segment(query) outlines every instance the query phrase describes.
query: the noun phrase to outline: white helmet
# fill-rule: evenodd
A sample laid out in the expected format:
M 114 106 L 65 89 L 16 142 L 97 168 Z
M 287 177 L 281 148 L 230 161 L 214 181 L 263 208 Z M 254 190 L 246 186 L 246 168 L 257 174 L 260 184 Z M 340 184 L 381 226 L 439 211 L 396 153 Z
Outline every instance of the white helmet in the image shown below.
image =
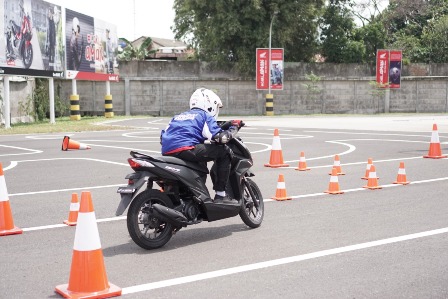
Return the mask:
M 74 17 L 72 21 L 72 29 L 73 31 L 78 32 L 78 28 L 77 28 L 79 25 L 79 21 L 77 17 Z
M 205 111 L 216 119 L 218 118 L 219 108 L 223 107 L 222 103 L 219 97 L 212 91 L 208 89 L 202 88 L 198 88 L 192 95 L 190 99 L 190 109 L 197 108 L 201 109 Z

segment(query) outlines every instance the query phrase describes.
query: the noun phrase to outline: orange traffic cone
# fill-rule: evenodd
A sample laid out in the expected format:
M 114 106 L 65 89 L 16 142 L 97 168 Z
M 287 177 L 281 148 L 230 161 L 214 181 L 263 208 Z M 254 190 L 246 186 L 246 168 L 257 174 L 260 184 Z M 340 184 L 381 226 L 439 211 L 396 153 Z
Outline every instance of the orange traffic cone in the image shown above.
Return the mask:
M 20 234 L 24 231 L 14 225 L 12 213 L 10 206 L 8 195 L 2 164 L 0 162 L 0 236 L 10 235 L 15 234 Z
M 422 156 L 425 158 L 431 158 L 436 159 L 445 158 L 448 156 L 446 155 L 442 155 L 440 142 L 436 124 L 433 124 L 433 128 L 428 155 Z
M 79 207 L 78 197 L 77 193 L 72 193 L 72 197 L 70 207 L 69 215 L 68 220 L 62 222 L 70 226 L 74 226 L 78 223 L 77 222 Z
M 344 193 L 344 192 L 340 190 L 338 179 L 337 168 L 333 167 L 332 169 L 332 173 L 330 179 L 329 187 L 327 191 L 323 191 L 326 193 L 335 195 L 336 194 L 340 194 Z
M 300 154 L 300 156 L 298 166 L 295 170 L 304 171 L 310 170 L 311 169 L 307 167 L 307 164 L 305 158 L 305 156 L 303 150 Z
M 407 185 L 411 182 L 407 181 L 405 168 L 404 163 L 405 162 L 400 162 L 399 168 L 396 181 L 392 183 L 397 184 Z
M 360 179 L 368 180 L 369 176 L 370 169 L 373 164 L 372 159 L 373 158 L 368 158 L 368 163 L 367 161 L 366 169 L 364 177 L 363 177 Z
M 270 160 L 268 164 L 264 164 L 265 167 L 270 167 L 274 168 L 281 167 L 286 167 L 290 165 L 284 163 L 280 140 L 279 133 L 278 129 L 275 129 L 270 157 Z
M 363 186 L 363 188 L 374 189 L 381 189 L 382 187 L 378 185 L 378 179 L 376 174 L 376 170 L 374 165 L 372 165 L 369 172 L 369 176 L 368 181 L 366 186 Z
M 275 196 L 271 198 L 279 201 L 288 200 L 292 199 L 292 197 L 288 197 L 287 195 L 284 178 L 283 174 L 280 174 L 278 180 L 276 192 Z
M 78 223 L 76 229 L 69 282 L 68 284 L 60 285 L 56 286 L 55 291 L 66 298 L 105 298 L 121 295 L 121 288 L 109 283 L 107 279 L 97 224 L 90 192 L 84 191 L 81 195 Z
M 344 175 L 346 174 L 342 172 L 339 156 L 337 155 L 335 155 L 334 160 L 333 168 L 336 168 L 337 172 L 337 175 Z M 331 172 L 328 174 L 332 175 L 332 172 Z
M 71 140 L 69 136 L 64 136 L 62 146 L 62 150 L 65 151 L 70 150 L 68 149 L 77 150 L 82 150 L 91 149 L 91 147 L 83 143 L 80 143 L 76 141 L 72 140 Z

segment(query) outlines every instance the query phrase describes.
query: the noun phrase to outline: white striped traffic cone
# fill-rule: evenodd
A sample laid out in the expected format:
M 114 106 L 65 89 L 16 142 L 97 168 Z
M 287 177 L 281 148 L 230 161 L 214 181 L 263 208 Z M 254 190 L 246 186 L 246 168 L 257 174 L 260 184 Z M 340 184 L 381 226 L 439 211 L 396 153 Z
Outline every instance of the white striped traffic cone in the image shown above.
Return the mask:
M 381 189 L 382 187 L 378 185 L 378 178 L 376 174 L 376 169 L 374 165 L 372 165 L 370 169 L 368 181 L 366 186 L 363 186 L 363 188 L 367 188 L 372 190 L 377 189 Z
M 3 236 L 16 234 L 20 234 L 24 231 L 14 225 L 14 223 L 8 195 L 2 164 L 0 162 L 0 236 Z
M 67 221 L 66 219 L 63 223 L 68 225 L 71 226 L 75 226 L 77 223 L 78 214 L 79 210 L 79 206 L 78 197 L 77 193 L 73 193 L 72 196 L 70 207 L 69 216 Z
M 121 295 L 121 288 L 109 283 L 107 279 L 104 262 L 96 219 L 90 192 L 84 191 L 81 195 L 81 200 L 76 229 L 69 282 L 68 284 L 56 286 L 55 291 L 66 298 L 105 298 Z
M 437 124 L 433 124 L 433 129 L 431 137 L 430 146 L 429 148 L 428 155 L 422 156 L 425 158 L 431 158 L 436 159 L 445 158 L 448 156 L 446 155 L 442 155 L 440 142 L 438 133 Z
M 368 158 L 368 161 L 366 165 L 365 175 L 360 179 L 368 180 L 369 176 L 370 169 L 373 164 L 372 159 L 373 158 Z
M 290 165 L 284 163 L 280 140 L 279 133 L 278 129 L 274 129 L 274 134 L 269 163 L 268 164 L 264 164 L 265 167 L 273 167 L 271 168 L 286 167 Z
M 399 184 L 406 185 L 410 183 L 411 182 L 407 181 L 405 168 L 404 163 L 405 162 L 400 162 L 399 168 L 396 181 L 392 182 L 395 184 Z
M 298 167 L 294 169 L 296 170 L 303 171 L 307 171 L 311 169 L 307 167 L 307 165 L 304 152 L 302 151 L 300 155 L 298 166 Z
M 345 173 L 343 173 L 340 162 L 339 155 L 335 155 L 334 160 L 333 168 L 336 168 L 337 172 L 337 175 L 345 175 Z M 331 175 L 332 175 L 332 172 L 328 173 Z
M 278 201 L 289 200 L 293 198 L 288 196 L 287 197 L 286 186 L 283 174 L 280 174 L 278 179 L 276 193 L 274 197 L 271 198 L 274 199 Z
M 340 190 L 340 186 L 339 186 L 337 170 L 334 166 L 332 169 L 332 174 L 330 178 L 330 182 L 329 185 L 328 190 L 324 191 L 326 193 L 334 195 L 337 194 L 343 194 L 344 192 Z

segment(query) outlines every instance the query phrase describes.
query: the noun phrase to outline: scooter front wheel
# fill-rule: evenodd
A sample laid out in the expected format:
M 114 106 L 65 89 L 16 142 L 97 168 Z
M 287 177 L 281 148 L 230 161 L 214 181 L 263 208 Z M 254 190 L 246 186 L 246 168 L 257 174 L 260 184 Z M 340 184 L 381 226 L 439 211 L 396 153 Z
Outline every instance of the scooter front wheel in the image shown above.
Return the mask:
M 174 229 L 172 225 L 154 216 L 151 206 L 156 203 L 165 206 L 169 208 L 173 208 L 172 200 L 169 197 L 158 190 L 152 189 L 147 189 L 138 195 L 132 202 L 128 210 L 127 217 L 127 225 L 128 231 L 133 241 L 139 246 L 148 250 L 155 249 L 164 246 L 169 241 L 172 236 L 173 229 Z
M 248 178 L 243 181 L 243 201 L 241 209 L 239 213 L 241 218 L 245 224 L 252 228 L 256 228 L 260 226 L 262 222 L 264 215 L 264 206 L 263 197 L 260 190 L 255 182 Z

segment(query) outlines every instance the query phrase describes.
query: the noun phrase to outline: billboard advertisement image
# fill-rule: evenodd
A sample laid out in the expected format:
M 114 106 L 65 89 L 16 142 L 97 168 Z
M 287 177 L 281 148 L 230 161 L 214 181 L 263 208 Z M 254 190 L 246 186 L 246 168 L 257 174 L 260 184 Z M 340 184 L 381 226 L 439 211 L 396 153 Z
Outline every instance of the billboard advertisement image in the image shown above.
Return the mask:
M 390 89 L 391 88 L 400 88 L 401 82 L 402 60 L 402 51 L 400 50 L 391 50 L 390 53 L 389 74 Z
M 283 49 L 272 49 L 271 52 L 271 75 L 270 77 L 271 89 L 276 90 L 283 90 Z
M 65 28 L 66 46 L 66 65 L 67 69 L 66 74 L 66 79 L 108 81 L 118 81 L 118 66 L 116 58 L 118 40 L 116 26 L 74 11 L 66 9 L 66 23 Z
M 0 23 L 0 30 L 3 34 L 0 37 L 0 74 L 8 74 L 17 75 L 51 77 L 61 77 L 64 69 L 64 63 L 65 51 L 64 53 L 61 7 L 44 1 L 34 0 L 0 0 L 0 13 L 3 17 Z

